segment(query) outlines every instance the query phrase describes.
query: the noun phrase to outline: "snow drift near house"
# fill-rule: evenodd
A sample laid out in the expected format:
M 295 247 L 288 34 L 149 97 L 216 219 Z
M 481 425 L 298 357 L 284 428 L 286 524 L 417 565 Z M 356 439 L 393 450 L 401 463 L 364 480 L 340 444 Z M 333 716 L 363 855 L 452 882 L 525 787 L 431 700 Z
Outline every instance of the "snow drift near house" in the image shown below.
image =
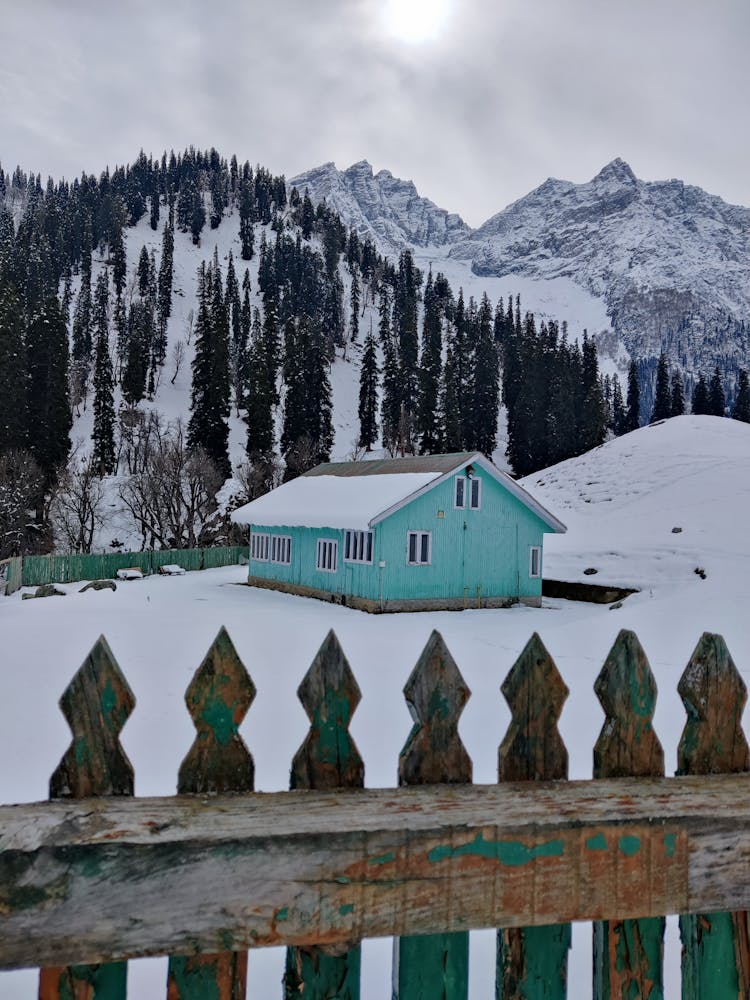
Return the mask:
M 646 589 L 702 581 L 695 569 L 704 570 L 707 582 L 715 582 L 717 575 L 750 570 L 750 545 L 745 525 L 750 507 L 750 424 L 711 416 L 680 416 L 632 432 L 579 456 L 520 480 L 544 505 L 554 505 L 568 525 L 568 534 L 549 537 L 545 544 L 545 578 Z M 597 574 L 585 575 L 585 569 L 597 569 Z

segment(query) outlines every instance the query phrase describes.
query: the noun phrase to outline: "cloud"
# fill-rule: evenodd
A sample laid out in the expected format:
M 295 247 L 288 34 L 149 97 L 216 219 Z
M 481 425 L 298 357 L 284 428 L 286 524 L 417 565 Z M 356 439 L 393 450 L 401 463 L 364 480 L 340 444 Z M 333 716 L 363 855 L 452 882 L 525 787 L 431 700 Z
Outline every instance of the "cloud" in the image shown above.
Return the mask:
M 0 73 L 0 156 L 7 170 L 18 162 L 35 172 L 72 175 L 131 160 L 138 152 L 208 145 L 290 175 L 332 158 L 340 167 L 363 158 L 415 181 L 423 194 L 476 224 L 551 175 L 582 181 L 619 154 L 646 178 L 680 176 L 733 200 L 750 203 L 750 187 L 745 168 L 750 152 L 745 103 L 749 78 L 744 49 L 750 23 L 747 0 L 674 0 L 617 2 L 602 0 L 455 0 L 442 38 L 421 46 L 399 44 L 383 28 L 384 0 L 282 0 L 248 3 L 235 0 L 207 6 L 194 0 L 131 1 L 116 6 L 85 0 L 35 0 L 8 8 L 3 14 L 4 58 Z

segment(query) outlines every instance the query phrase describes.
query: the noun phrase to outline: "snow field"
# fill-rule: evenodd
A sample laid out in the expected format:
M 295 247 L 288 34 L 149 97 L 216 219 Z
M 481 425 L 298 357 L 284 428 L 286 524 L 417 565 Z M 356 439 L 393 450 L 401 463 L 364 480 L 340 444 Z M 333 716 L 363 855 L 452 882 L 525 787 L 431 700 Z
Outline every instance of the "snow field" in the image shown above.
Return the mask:
M 123 733 L 123 744 L 135 768 L 137 795 L 174 794 L 179 764 L 195 733 L 183 701 L 185 688 L 221 625 L 226 626 L 259 691 L 240 730 L 255 758 L 257 790 L 288 788 L 289 765 L 307 730 L 307 719 L 295 691 L 329 628 L 335 629 L 363 693 L 350 728 L 365 761 L 367 786 L 395 786 L 398 756 L 412 725 L 401 690 L 433 628 L 440 630 L 472 692 L 458 728 L 474 764 L 475 783 L 496 781 L 497 749 L 511 717 L 499 687 L 531 634 L 537 630 L 571 691 L 559 723 L 569 753 L 571 778 L 590 778 L 593 748 L 604 717 L 592 685 L 620 628 L 634 629 L 643 644 L 659 688 L 654 727 L 664 747 L 667 773 L 673 773 L 685 713 L 677 692 L 677 683 L 702 631 L 722 633 L 745 682 L 750 684 L 750 631 L 745 620 L 750 599 L 750 538 L 744 525 L 750 497 L 750 427 L 717 418 L 681 417 L 610 442 L 593 452 L 526 479 L 523 485 L 568 525 L 568 534 L 545 539 L 545 575 L 601 583 L 637 583 L 643 588 L 617 608 L 546 599 L 544 607 L 374 616 L 322 602 L 241 587 L 246 570 L 238 567 L 118 584 L 118 590 L 78 594 L 81 584 L 66 585 L 67 598 L 22 602 L 20 593 L 0 601 L 0 802 L 44 800 L 49 777 L 71 739 L 56 701 L 100 633 L 105 635 L 138 700 Z M 384 940 L 364 943 L 362 1000 L 390 997 L 391 944 Z M 491 1000 L 494 994 L 494 932 L 472 933 L 470 984 L 471 1000 Z M 284 951 L 272 949 L 250 954 L 249 995 L 280 997 Z M 571 1000 L 591 996 L 591 940 L 589 924 L 575 925 L 569 975 Z M 148 1000 L 165 996 L 166 960 L 135 960 L 130 967 L 130 995 Z M 669 918 L 666 952 L 666 998 L 679 998 L 679 944 L 675 919 Z M 14 1000 L 35 996 L 35 971 L 1 974 L 0 996 Z M 693 573 L 694 562 L 706 568 L 705 581 Z M 581 575 L 588 565 L 599 569 L 596 576 Z

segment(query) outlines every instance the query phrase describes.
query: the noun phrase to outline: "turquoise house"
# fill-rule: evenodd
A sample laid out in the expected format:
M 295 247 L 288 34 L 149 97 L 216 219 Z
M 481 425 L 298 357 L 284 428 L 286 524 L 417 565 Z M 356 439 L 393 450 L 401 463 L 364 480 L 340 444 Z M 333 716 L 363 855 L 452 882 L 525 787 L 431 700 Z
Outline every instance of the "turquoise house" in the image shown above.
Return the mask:
M 323 464 L 233 512 L 232 521 L 250 527 L 249 584 L 322 599 L 373 612 L 502 607 L 518 602 L 535 606 L 541 605 L 544 534 L 565 531 L 565 526 L 514 481 L 478 452 L 379 460 Z

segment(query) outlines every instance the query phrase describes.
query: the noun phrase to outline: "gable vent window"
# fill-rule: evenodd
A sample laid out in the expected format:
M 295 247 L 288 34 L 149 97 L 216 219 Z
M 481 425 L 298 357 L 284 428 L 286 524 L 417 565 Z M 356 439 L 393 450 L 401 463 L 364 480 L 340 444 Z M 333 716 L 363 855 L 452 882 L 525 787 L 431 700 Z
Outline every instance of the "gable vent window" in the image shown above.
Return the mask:
M 529 550 L 529 576 L 532 578 L 538 578 L 541 574 L 541 547 L 533 546 Z
M 254 532 L 251 535 L 251 559 L 262 561 L 268 561 L 269 557 L 269 544 L 270 536 L 266 534 L 258 534 Z
M 479 510 L 481 506 L 481 489 L 482 483 L 481 479 L 476 478 L 472 478 L 468 481 L 470 482 L 470 508 L 473 510 Z
M 464 509 L 466 504 L 466 480 L 462 475 L 455 478 L 455 500 L 454 505 L 456 509 Z
M 344 553 L 345 562 L 372 563 L 373 559 L 373 531 L 363 531 L 347 530 L 345 534 Z
M 317 555 L 316 566 L 318 570 L 329 572 L 337 572 L 338 546 L 338 541 L 333 539 L 319 539 L 317 543 Z
M 287 565 L 291 565 L 291 536 L 275 535 L 271 535 L 271 561 L 275 563 Z
M 431 564 L 431 532 L 419 531 L 410 531 L 407 535 L 407 563 L 410 565 L 427 565 Z

